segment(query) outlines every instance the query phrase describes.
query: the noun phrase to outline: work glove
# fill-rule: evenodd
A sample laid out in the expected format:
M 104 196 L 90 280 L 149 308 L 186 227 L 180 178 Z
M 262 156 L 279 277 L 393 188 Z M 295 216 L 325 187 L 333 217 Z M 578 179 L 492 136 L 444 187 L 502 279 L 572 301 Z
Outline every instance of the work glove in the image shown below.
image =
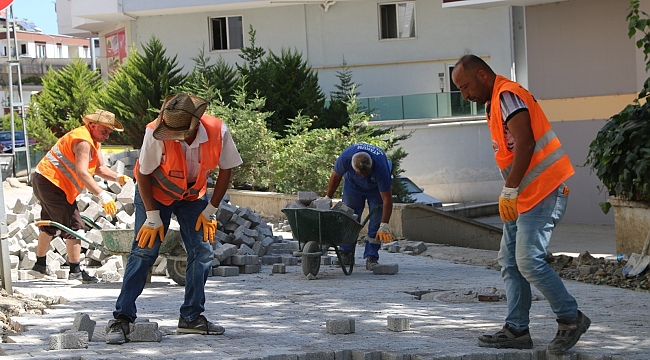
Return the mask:
M 136 239 L 140 248 L 145 248 L 145 246 L 152 248 L 155 242 L 157 234 L 160 238 L 160 242 L 164 241 L 164 227 L 163 223 L 161 219 L 159 210 L 153 210 L 151 211 L 146 211 L 146 219 L 144 223 L 137 234 Z
M 214 237 L 217 227 L 217 223 L 215 218 L 215 214 L 217 210 L 209 201 L 205 208 L 199 216 L 196 222 L 195 231 L 199 231 L 201 227 L 203 227 L 204 241 L 209 241 L 211 245 L 214 241 Z
M 509 188 L 504 186 L 501 194 L 499 198 L 499 211 L 502 222 L 509 222 L 517 220 L 518 216 L 517 203 L 518 188 Z
M 132 178 L 126 175 L 119 175 L 117 178 L 117 182 L 118 182 L 120 186 L 124 186 L 126 182 L 131 181 L 132 181 Z
M 393 241 L 393 237 L 390 232 L 388 223 L 381 223 L 379 228 L 376 234 L 375 239 L 380 241 L 382 243 L 387 243 Z
M 110 194 L 105 191 L 102 191 L 97 195 L 107 215 L 111 216 L 115 215 L 117 211 L 116 204 L 114 200 L 110 195 Z

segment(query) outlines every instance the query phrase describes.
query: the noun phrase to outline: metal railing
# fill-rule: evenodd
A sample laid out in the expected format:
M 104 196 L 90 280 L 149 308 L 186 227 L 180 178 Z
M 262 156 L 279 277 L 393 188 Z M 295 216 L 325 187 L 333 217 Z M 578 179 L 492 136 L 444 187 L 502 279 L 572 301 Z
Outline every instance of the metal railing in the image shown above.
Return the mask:
M 371 115 L 371 121 L 418 119 L 430 119 L 456 117 L 478 116 L 485 114 L 485 105 L 471 102 L 463 99 L 460 92 L 443 92 L 441 93 L 435 93 L 417 94 L 400 96 L 370 97 L 366 98 L 362 97 L 357 98 L 360 104 L 360 109 L 365 110 L 369 110 Z

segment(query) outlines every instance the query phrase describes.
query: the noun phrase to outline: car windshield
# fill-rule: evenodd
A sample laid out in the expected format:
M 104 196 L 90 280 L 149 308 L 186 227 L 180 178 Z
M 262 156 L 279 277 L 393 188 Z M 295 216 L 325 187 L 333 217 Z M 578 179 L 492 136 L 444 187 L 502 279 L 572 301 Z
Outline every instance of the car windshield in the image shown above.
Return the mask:
M 0 132 L 0 141 L 11 141 L 12 138 L 11 131 L 4 131 Z M 15 139 L 18 140 L 24 140 L 24 134 L 21 130 L 20 132 L 15 132 Z
M 406 187 L 407 191 L 409 194 L 416 193 L 421 193 L 422 191 L 418 186 L 409 179 L 407 178 L 401 178 L 401 183 Z

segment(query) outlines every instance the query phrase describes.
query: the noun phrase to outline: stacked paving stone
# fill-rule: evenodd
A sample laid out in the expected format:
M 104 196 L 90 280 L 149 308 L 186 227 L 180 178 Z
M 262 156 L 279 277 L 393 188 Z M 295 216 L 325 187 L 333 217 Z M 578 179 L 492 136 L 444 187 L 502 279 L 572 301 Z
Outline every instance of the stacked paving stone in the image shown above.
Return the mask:
M 8 230 L 8 242 L 13 280 L 27 280 L 42 277 L 39 273 L 30 271 L 36 261 L 36 252 L 39 229 L 33 222 L 40 220 L 41 205 L 33 194 L 30 199 L 17 199 L 15 205 L 8 204 L 7 218 Z M 122 187 L 117 182 L 107 181 L 96 175 L 95 179 L 100 187 L 105 190 L 115 199 L 117 210 L 116 215 L 112 217 L 106 214 L 97 197 L 86 190 L 77 197 L 78 209 L 82 215 L 92 220 L 103 229 L 133 229 L 135 220 L 134 213 L 133 199 L 135 192 L 135 183 L 128 182 Z M 56 274 L 57 278 L 66 279 L 68 275 L 68 269 L 62 266 L 67 263 L 67 252 L 65 240 L 56 235 L 51 241 L 46 262 Z M 105 254 L 82 241 L 82 248 L 87 249 L 81 253 L 81 264 L 87 266 L 103 265 L 111 255 Z M 101 244 L 102 238 L 100 230 L 87 228 L 76 232 L 89 241 Z M 131 157 L 125 157 L 113 163 L 112 168 L 119 174 L 129 170 L 123 161 Z M 109 163 L 108 159 L 104 160 Z
M 292 256 L 294 252 L 299 250 L 299 241 L 285 240 L 280 236 L 274 236 L 272 227 L 257 214 L 248 207 L 244 208 L 233 205 L 228 202 L 228 195 L 220 204 L 217 214 L 218 225 L 213 246 L 214 251 L 213 276 L 230 276 L 260 272 L 261 265 L 283 264 L 287 266 L 297 266 L 300 258 Z
M 214 245 L 215 256 L 213 275 L 226 276 L 259 272 L 261 264 L 273 264 L 298 265 L 298 258 L 292 256 L 293 252 L 299 249 L 297 241 L 287 241 L 273 235 L 272 227 L 250 208 L 240 208 L 229 203 L 227 194 L 218 209 L 218 228 Z M 34 222 L 40 220 L 41 206 L 34 195 L 28 199 L 18 199 L 15 204 L 7 206 L 8 240 L 13 281 L 41 278 L 43 276 L 31 270 L 36 261 L 36 250 L 39 231 Z M 77 202 L 80 213 L 95 222 L 102 230 L 117 229 L 133 229 L 135 220 L 133 200 L 135 192 L 135 184 L 129 181 L 123 186 L 96 176 L 95 179 L 100 187 L 108 192 L 116 200 L 117 214 L 111 217 L 106 214 L 97 197 L 86 190 L 78 196 Z M 106 282 L 120 281 L 124 270 L 124 265 L 121 257 L 108 254 L 82 241 L 81 263 L 88 271 Z M 68 262 L 65 240 L 57 236 L 51 242 L 46 261 L 59 279 L 67 279 L 69 269 L 64 265 Z M 111 155 L 104 158 L 105 164 L 120 174 L 131 176 L 140 151 L 127 151 Z M 92 242 L 101 245 L 103 241 L 101 231 L 87 226 L 86 229 L 77 231 L 79 235 Z M 160 256 L 154 267 L 154 274 L 165 275 L 166 260 Z M 169 229 L 179 229 L 178 223 L 173 218 Z
M 353 210 L 340 201 L 332 206 L 332 199 L 328 198 L 319 198 L 315 192 L 299 192 L 294 202 L 286 202 L 285 208 L 293 209 L 298 208 L 313 208 L 321 210 L 329 210 L 342 212 L 357 221 L 357 217 Z

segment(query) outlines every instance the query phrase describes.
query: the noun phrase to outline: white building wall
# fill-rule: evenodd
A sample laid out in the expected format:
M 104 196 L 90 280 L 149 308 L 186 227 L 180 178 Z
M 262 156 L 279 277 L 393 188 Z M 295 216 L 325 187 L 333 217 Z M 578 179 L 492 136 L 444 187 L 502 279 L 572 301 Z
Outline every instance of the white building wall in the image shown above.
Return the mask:
M 256 45 L 279 54 L 283 47 L 301 52 L 311 66 L 319 72 L 320 83 L 325 94 L 335 90 L 334 85 L 339 82 L 335 75 L 344 56 L 353 73 L 353 80 L 363 85 L 359 88 L 362 96 L 381 96 L 439 92 L 438 72 L 445 72 L 446 64 L 452 64 L 465 53 L 470 52 L 485 57 L 498 73 L 510 75 L 511 54 L 509 38 L 509 8 L 500 8 L 485 10 L 457 9 L 441 9 L 441 0 L 416 1 L 416 19 L 417 39 L 379 41 L 378 1 L 339 2 L 329 7 L 327 13 L 318 5 L 300 5 L 202 13 L 141 17 L 130 23 L 134 42 L 140 46 L 154 35 L 162 41 L 170 55 L 178 54 L 178 62 L 187 72 L 193 68 L 192 58 L 203 44 L 208 48 L 210 43 L 208 21 L 209 17 L 242 16 L 244 24 L 244 42 L 248 44 L 248 28 L 250 24 L 257 31 Z M 209 53 L 213 60 L 220 56 L 230 63 L 241 62 L 238 51 L 221 51 Z M 481 28 L 481 35 L 477 36 L 476 28 Z

